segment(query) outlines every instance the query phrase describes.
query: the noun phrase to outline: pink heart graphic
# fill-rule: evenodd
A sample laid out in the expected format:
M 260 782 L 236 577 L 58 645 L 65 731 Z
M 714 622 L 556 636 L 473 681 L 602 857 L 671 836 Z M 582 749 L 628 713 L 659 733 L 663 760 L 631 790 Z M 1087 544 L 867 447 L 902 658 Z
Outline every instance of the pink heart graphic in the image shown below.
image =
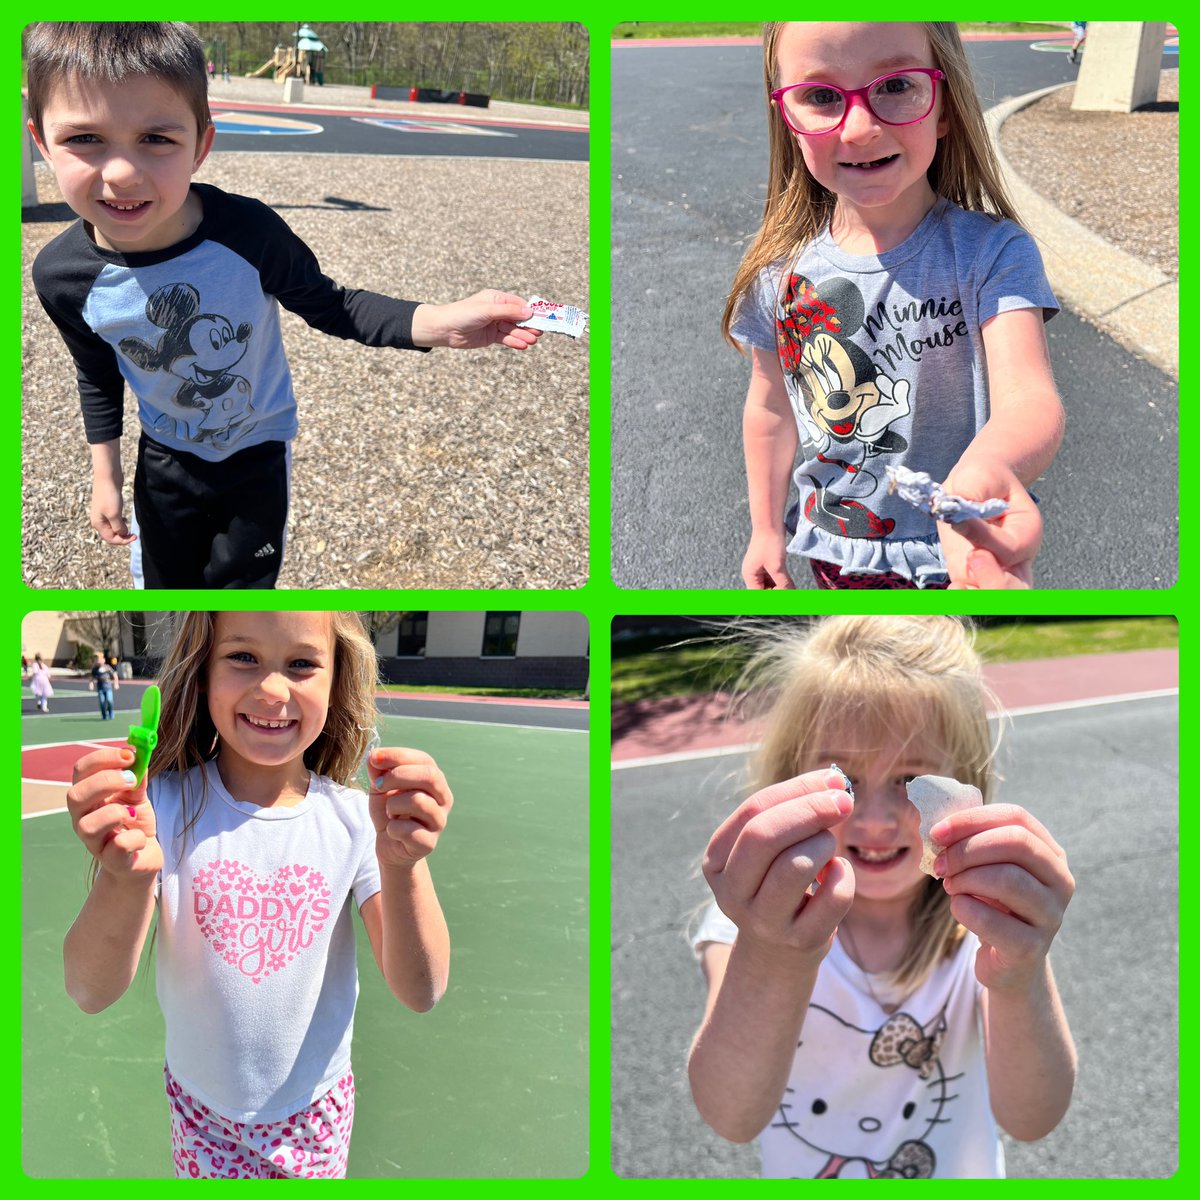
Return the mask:
M 264 876 L 234 859 L 209 864 L 209 871 L 199 873 L 192 879 L 193 913 L 202 934 L 222 960 L 256 983 L 277 973 L 312 944 L 316 935 L 322 932 L 331 915 L 331 905 L 320 873 L 300 864 L 282 867 Z M 212 872 L 221 875 L 214 885 Z M 308 876 L 303 884 L 293 881 Z

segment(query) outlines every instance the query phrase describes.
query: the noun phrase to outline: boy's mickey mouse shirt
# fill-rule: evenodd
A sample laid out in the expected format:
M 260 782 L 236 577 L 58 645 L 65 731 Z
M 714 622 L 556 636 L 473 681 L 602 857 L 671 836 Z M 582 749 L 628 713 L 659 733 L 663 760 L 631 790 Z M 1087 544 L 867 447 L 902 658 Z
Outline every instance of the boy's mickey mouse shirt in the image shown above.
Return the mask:
M 765 1178 L 1003 1178 L 1004 1158 L 990 1104 L 978 1001 L 982 989 L 973 971 L 978 939 L 968 931 L 950 958 L 942 960 L 912 994 L 893 993 L 880 977 L 869 976 L 850 959 L 837 939 L 820 967 L 783 1096 L 760 1141 Z M 738 930 L 713 903 L 707 909 L 691 941 L 698 952 L 705 942 L 733 944 Z
M 191 186 L 203 204 L 202 222 L 190 237 L 162 250 L 125 254 L 98 247 L 80 219 L 47 245 L 34 260 L 33 277 L 39 299 L 65 340 L 76 365 L 87 440 L 94 445 L 121 437 L 125 382 L 137 397 L 141 429 L 157 443 L 218 462 L 236 450 L 270 441 L 290 441 L 297 432 L 296 404 L 280 334 L 279 303 L 322 332 L 378 347 L 413 348 L 410 325 L 417 303 L 341 287 L 323 273 L 311 250 L 274 211 L 261 202 L 197 183 Z
M 274 1122 L 292 1115 L 326 1092 L 349 1067 L 353 1017 L 359 989 L 350 899 L 359 907 L 382 887 L 366 795 L 313 774 L 306 797 L 296 806 L 264 808 L 236 800 L 225 788 L 214 760 L 180 777 L 172 772 L 153 779 L 149 790 L 164 856 L 159 895 L 159 921 L 156 945 L 157 989 L 166 1027 L 166 1061 L 179 1084 L 196 1099 L 233 1121 Z M 200 816 L 185 834 L 181 795 L 186 789 L 189 816 L 200 806 Z
M 847 255 L 826 230 L 793 258 L 766 267 L 739 306 L 731 333 L 742 344 L 777 353 L 799 432 L 800 451 L 794 477 L 800 498 L 789 552 L 839 564 L 844 571 L 875 573 L 894 571 L 920 584 L 946 578 L 934 520 L 887 492 L 886 466 L 904 466 L 942 482 L 989 417 L 989 399 L 982 325 L 1002 312 L 1039 307 L 1047 320 L 1058 310 L 1033 239 L 1016 223 L 964 210 L 940 196 L 914 232 L 900 245 L 876 256 Z

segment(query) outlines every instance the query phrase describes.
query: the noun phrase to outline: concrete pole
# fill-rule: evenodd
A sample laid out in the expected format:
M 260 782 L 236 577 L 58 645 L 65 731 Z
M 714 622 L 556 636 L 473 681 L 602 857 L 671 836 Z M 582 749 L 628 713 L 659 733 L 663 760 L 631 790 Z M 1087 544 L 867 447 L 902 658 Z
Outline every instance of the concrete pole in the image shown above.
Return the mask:
M 1157 100 L 1166 22 L 1142 23 L 1102 21 L 1089 23 L 1083 51 L 1083 59 L 1072 104 L 1072 110 L 1128 112 Z
M 22 208 L 38 207 L 39 202 L 33 160 L 33 149 L 32 138 L 27 129 L 28 115 L 27 101 L 23 95 L 22 102 Z

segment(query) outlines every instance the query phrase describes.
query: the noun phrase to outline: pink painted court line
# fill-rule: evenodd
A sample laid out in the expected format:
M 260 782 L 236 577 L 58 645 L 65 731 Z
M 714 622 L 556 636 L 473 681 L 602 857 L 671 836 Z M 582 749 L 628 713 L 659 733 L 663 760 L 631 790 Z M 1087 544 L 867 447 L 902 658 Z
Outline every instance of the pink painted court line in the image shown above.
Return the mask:
M 1178 653 L 1174 648 L 995 664 L 986 668 L 985 675 L 1005 710 L 1087 702 L 1178 689 Z M 729 714 L 727 696 L 718 694 L 698 697 L 671 697 L 660 700 L 614 705 L 612 716 L 612 760 L 618 761 L 739 746 L 758 740 L 754 727 L 738 721 Z

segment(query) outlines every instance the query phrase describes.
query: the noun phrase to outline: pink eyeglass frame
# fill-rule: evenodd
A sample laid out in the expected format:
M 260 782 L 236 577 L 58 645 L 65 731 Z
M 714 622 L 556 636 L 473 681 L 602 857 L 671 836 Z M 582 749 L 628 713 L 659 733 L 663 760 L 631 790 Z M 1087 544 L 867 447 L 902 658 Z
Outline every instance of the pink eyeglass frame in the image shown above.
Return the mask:
M 789 129 L 802 136 L 824 136 L 840 129 L 849 113 L 852 100 L 858 99 L 875 118 L 885 124 L 897 127 L 916 123 L 927 118 L 936 102 L 938 82 L 946 80 L 946 76 L 941 70 L 932 68 L 909 68 L 886 73 L 860 89 L 847 89 L 819 81 L 806 81 L 777 88 L 769 93 Z M 924 74 L 930 77 L 932 84 L 930 107 L 921 116 L 905 122 L 891 122 L 879 115 L 870 103 L 869 91 L 877 84 L 893 76 Z M 823 87 L 840 93 L 844 100 L 844 111 L 839 121 L 828 129 L 817 132 L 796 129 L 791 123 L 781 99 L 784 94 L 799 87 Z

